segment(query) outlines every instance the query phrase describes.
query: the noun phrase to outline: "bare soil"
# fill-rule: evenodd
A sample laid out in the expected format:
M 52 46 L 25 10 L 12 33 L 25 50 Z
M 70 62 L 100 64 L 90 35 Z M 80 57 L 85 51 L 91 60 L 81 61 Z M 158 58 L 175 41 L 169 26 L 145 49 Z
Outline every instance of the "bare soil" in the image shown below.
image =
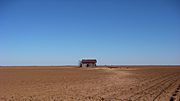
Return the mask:
M 49 66 L 32 66 L 26 67 L 18 66 L 16 67 L 0 67 L 0 101 L 169 101 L 171 97 L 177 100 L 175 101 L 180 101 L 180 67 L 176 66 L 103 66 L 92 69 L 86 69 L 75 67 L 65 66 L 67 67 Z

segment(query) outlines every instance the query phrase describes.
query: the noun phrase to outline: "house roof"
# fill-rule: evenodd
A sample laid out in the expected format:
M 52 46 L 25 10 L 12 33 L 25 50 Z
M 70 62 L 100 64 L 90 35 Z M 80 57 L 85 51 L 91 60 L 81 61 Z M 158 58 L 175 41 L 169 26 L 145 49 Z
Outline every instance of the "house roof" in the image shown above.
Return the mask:
M 95 59 L 84 59 L 80 62 L 83 63 L 97 63 L 97 60 Z

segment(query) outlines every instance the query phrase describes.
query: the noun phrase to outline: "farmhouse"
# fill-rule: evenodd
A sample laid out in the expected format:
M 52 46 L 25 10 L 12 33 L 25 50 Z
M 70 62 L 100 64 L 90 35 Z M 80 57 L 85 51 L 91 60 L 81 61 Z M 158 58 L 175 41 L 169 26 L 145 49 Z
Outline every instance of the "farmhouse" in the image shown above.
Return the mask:
M 85 68 L 92 68 L 96 67 L 97 60 L 95 59 L 82 59 L 80 62 L 80 67 Z

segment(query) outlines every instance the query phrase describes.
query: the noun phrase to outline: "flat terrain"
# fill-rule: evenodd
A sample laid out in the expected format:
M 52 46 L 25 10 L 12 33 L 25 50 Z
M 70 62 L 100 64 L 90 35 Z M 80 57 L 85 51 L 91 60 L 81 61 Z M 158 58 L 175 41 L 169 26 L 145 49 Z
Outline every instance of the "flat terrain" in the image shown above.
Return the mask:
M 176 101 L 180 101 L 180 67 L 176 66 L 172 67 L 172 66 L 127 66 L 113 66 L 107 67 L 103 66 L 93 69 L 85 69 L 74 67 L 42 66 L 40 67 L 33 66 L 29 67 L 0 67 L 0 101 L 169 101 L 170 97 L 176 98 Z

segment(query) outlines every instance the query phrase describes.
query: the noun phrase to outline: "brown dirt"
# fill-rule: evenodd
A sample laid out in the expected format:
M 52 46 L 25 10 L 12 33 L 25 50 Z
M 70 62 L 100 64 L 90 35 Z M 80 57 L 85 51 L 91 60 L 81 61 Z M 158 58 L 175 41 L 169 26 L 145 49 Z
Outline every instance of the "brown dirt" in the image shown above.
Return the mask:
M 170 97 L 172 97 L 179 101 L 180 95 L 180 67 L 176 66 L 172 67 L 168 66 L 165 67 L 161 66 L 151 67 L 153 66 L 127 66 L 129 67 L 123 66 L 110 68 L 108 67 L 100 67 L 93 69 L 85 69 L 74 67 L 69 67 L 47 66 L 43 66 L 39 67 L 33 66 L 31 67 L 0 67 L 0 101 L 169 101 Z

